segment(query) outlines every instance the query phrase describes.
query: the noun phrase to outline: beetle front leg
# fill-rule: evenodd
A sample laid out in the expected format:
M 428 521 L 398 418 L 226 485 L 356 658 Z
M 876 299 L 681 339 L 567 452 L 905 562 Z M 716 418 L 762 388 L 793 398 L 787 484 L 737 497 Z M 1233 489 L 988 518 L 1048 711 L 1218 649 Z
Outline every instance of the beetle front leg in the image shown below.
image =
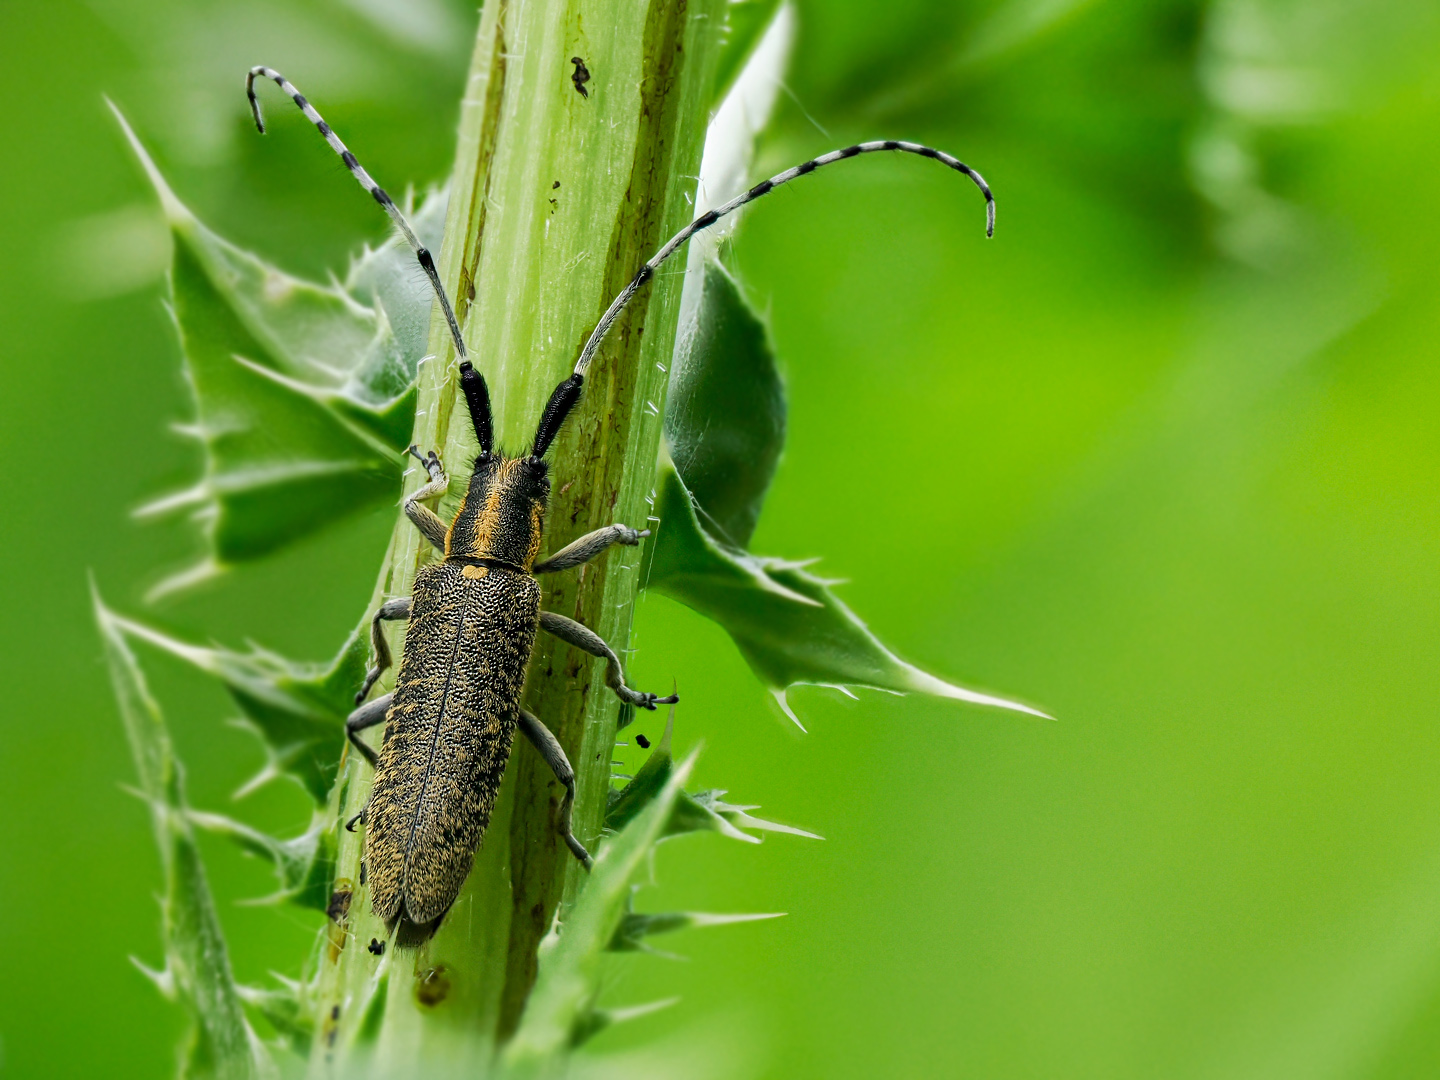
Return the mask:
M 445 493 L 448 487 L 448 479 L 438 456 L 434 450 L 423 456 L 416 445 L 411 445 L 406 452 L 422 463 L 430 478 L 430 482 L 414 492 L 404 501 L 403 508 L 406 515 L 419 530 L 438 550 L 445 551 L 447 528 L 443 520 L 425 506 L 421 505 L 422 501 Z
M 582 624 L 557 613 L 541 612 L 539 621 L 541 628 L 568 643 L 592 655 L 606 660 L 606 683 L 625 703 L 654 711 L 658 704 L 675 704 L 679 697 L 673 694 L 664 698 L 650 692 L 638 692 L 625 685 L 622 665 L 617 655 L 599 636 Z
M 572 810 L 576 795 L 576 787 L 574 771 L 557 739 L 541 721 L 533 715 L 521 710 L 519 717 L 519 728 L 540 753 L 566 791 L 560 810 L 559 832 L 572 853 L 588 871 L 592 868 L 593 861 L 587 850 L 574 835 L 572 829 Z
M 358 732 L 376 726 L 384 722 L 393 700 L 394 695 L 393 691 L 354 710 L 346 719 L 346 732 L 349 740 L 373 768 L 378 764 L 378 754 L 358 737 Z
M 583 564 L 598 555 L 612 545 L 637 546 L 641 539 L 650 535 L 649 529 L 637 530 L 621 524 L 614 524 L 591 532 L 577 539 L 546 560 L 534 566 L 532 572 L 536 574 L 550 573 L 567 569 Z
M 371 637 L 374 656 L 374 663 L 367 673 L 361 688 L 355 697 L 356 704 L 362 702 L 384 670 L 391 665 L 392 659 L 390 650 L 381 628 L 381 621 L 409 620 L 411 612 L 411 601 L 409 596 L 389 601 L 380 607 L 372 619 L 371 630 Z

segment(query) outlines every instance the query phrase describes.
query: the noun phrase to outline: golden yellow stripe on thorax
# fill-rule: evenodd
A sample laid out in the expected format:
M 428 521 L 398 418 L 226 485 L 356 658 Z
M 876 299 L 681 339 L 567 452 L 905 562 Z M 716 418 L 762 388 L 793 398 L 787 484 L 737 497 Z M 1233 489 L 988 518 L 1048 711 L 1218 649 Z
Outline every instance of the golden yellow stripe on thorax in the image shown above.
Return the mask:
M 499 511 L 503 497 L 511 486 L 518 461 L 506 460 L 494 478 L 492 486 L 487 494 L 486 504 L 477 517 L 475 551 L 482 556 L 492 554 L 492 536 L 499 530 Z

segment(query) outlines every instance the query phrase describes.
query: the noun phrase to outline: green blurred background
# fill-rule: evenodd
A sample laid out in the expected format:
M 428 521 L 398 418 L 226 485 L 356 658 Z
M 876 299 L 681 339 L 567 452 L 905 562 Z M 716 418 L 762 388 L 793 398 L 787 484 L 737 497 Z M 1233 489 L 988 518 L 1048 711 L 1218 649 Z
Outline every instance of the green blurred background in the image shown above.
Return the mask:
M 924 161 L 865 159 L 796 184 L 750 213 L 733 251 L 752 297 L 769 316 L 791 391 L 790 444 L 753 547 L 766 554 L 821 557 L 847 600 L 899 653 L 933 671 L 1036 702 L 1060 718 L 1051 724 L 916 698 L 793 693 L 808 736 L 783 721 L 721 631 L 665 599 L 645 598 L 636 624 L 636 685 L 680 682 L 680 743 L 706 742 L 698 780 L 828 837 L 742 846 L 711 836 L 665 846 L 644 908 L 787 911 L 788 919 L 662 940 L 690 962 L 638 957 L 616 964 L 610 1004 L 684 995 L 675 1009 L 602 1036 L 596 1050 L 680 1046 L 730 1076 L 1393 1078 L 1440 1076 L 1440 503 L 1440 182 L 1440 9 L 1432 3 L 1100 0 L 802 0 L 796 56 L 762 169 L 862 138 L 905 137 L 946 146 L 983 170 L 999 195 L 999 232 L 985 243 L 975 193 Z M 149 192 L 100 98 L 118 101 L 201 218 L 294 272 L 317 277 L 384 233 L 383 222 L 304 123 L 278 122 L 266 141 L 249 131 L 240 75 L 262 60 L 294 76 L 387 187 L 434 183 L 446 174 L 474 12 L 453 0 L 0 0 L 0 238 L 3 652 L 11 689 L 0 719 L 0 1074 L 30 1077 L 170 1075 L 181 1020 L 126 960 L 159 961 L 157 860 L 143 807 L 120 789 L 133 773 L 87 609 L 87 568 L 114 606 L 193 638 L 260 642 L 300 658 L 328 658 L 365 605 L 392 515 L 358 519 L 202 591 L 147 608 L 143 592 L 198 552 L 192 527 L 131 521 L 134 505 L 195 479 L 199 454 L 167 427 L 190 412 L 160 278 L 165 252 Z M 147 653 L 199 806 L 223 808 L 262 758 L 216 686 Z M 269 871 L 217 842 L 206 851 L 239 976 L 296 975 L 318 925 L 308 912 L 237 903 L 273 890 Z M 307 801 L 282 783 L 248 798 L 235 812 L 273 830 L 303 827 Z

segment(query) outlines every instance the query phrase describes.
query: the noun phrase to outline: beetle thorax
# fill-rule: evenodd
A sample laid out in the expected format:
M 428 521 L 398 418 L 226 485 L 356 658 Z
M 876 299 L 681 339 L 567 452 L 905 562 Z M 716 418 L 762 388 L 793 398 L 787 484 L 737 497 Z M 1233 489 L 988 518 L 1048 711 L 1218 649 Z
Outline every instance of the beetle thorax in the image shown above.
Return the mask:
M 446 536 L 446 558 L 487 560 L 529 571 L 540 549 L 550 486 L 545 463 L 528 457 L 512 458 L 494 454 L 478 457 L 465 496 Z

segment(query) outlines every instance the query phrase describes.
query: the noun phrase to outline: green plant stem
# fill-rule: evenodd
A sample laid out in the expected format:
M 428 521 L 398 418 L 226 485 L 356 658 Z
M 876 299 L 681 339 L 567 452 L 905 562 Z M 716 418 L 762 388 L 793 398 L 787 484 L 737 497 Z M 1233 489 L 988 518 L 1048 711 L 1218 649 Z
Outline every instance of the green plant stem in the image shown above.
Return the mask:
M 604 308 L 646 258 L 689 219 L 705 130 L 724 0 L 590 0 L 571 4 L 488 0 L 483 10 L 463 108 L 440 270 L 457 307 L 473 359 L 492 387 L 499 443 L 513 452 L 526 448 L 551 389 L 568 374 L 584 339 Z M 355 1055 L 369 1056 L 379 1072 L 466 1067 L 472 1076 L 517 1025 L 534 978 L 536 950 L 559 905 L 572 901 L 585 878 L 554 832 L 561 789 L 537 754 L 520 740 L 471 878 L 435 937 L 415 948 L 388 947 L 380 959 L 365 950 L 371 938 L 387 939 L 358 880 L 362 834 L 343 836 L 338 875 L 356 884 L 352 905 L 321 948 L 312 1075 L 330 1075 Z M 585 397 L 550 454 L 553 483 L 546 551 L 614 520 L 643 528 L 648 517 L 683 276 L 659 277 L 616 325 L 586 380 Z M 558 736 L 577 772 L 576 832 L 592 849 L 599 845 L 619 705 L 603 684 L 603 666 L 542 634 L 532 659 L 525 702 Z M 545 580 L 544 606 L 585 622 L 619 650 L 627 645 L 641 553 L 619 547 L 583 569 Z M 430 360 L 421 366 L 414 441 L 423 448 L 439 447 L 453 481 L 439 512 L 452 514 L 477 449 L 463 407 L 456 409 L 454 356 L 438 317 L 432 324 Z M 433 557 L 412 527 L 400 518 L 376 595 L 408 594 L 417 567 Z M 368 793 L 370 771 L 351 754 L 342 773 L 342 814 L 356 814 Z M 571 82 L 571 56 L 582 56 L 593 77 L 583 98 Z M 425 1005 L 415 989 L 427 971 L 432 989 L 449 984 L 442 1000 Z

